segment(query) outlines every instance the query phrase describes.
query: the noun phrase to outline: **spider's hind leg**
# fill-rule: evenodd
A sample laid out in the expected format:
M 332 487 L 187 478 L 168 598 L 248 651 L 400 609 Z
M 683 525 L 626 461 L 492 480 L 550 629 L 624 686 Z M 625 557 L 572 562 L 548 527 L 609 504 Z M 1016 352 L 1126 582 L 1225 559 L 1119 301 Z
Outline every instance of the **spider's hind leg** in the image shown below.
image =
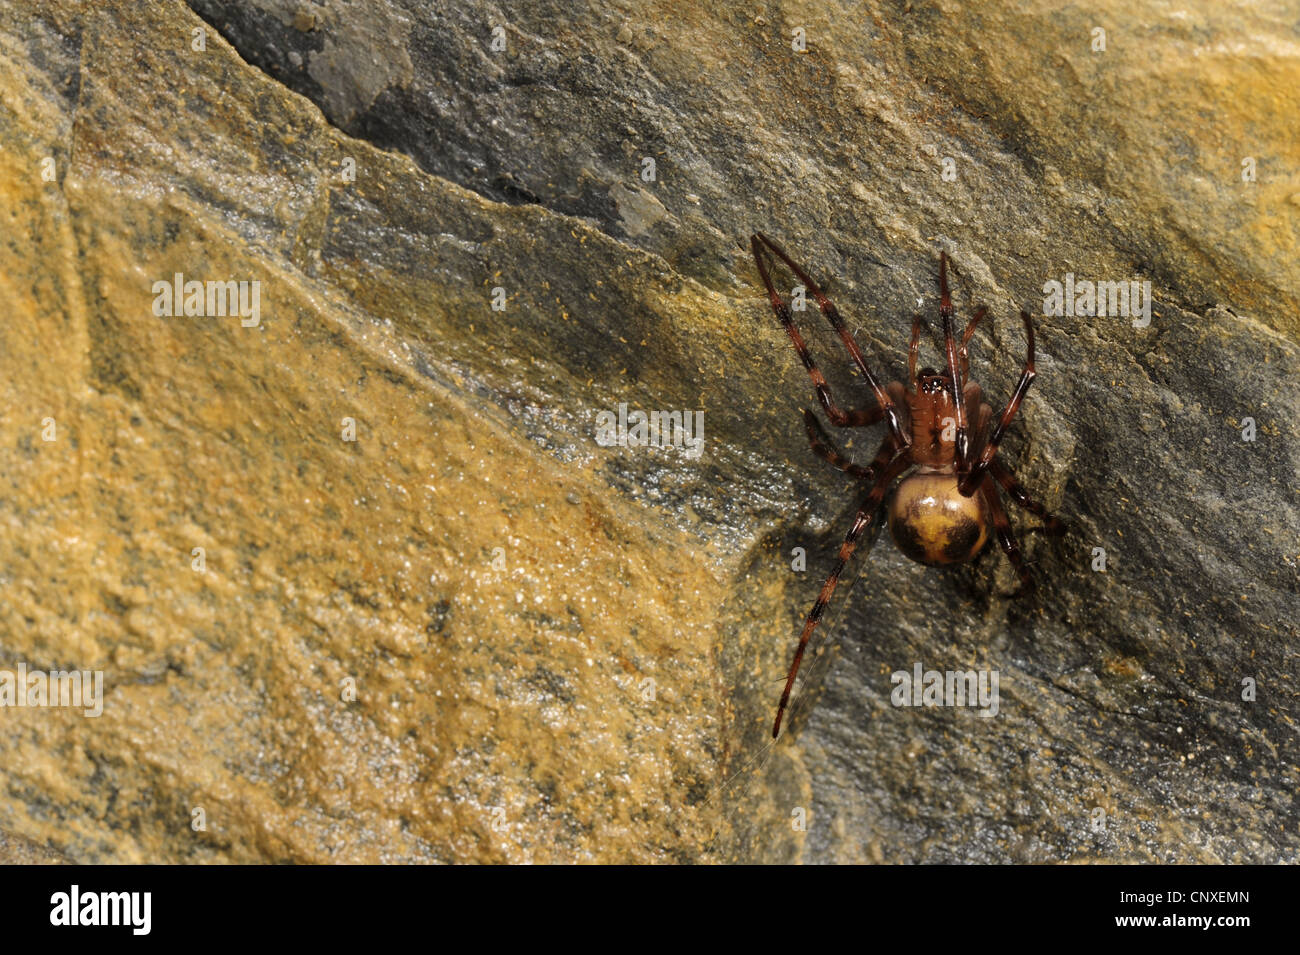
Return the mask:
M 992 478 L 986 475 L 983 480 L 979 492 L 983 498 L 993 522 L 1000 546 L 1018 574 L 1021 582 L 1020 588 L 1011 594 L 1003 594 L 1002 596 L 1016 598 L 1029 595 L 1036 588 L 1036 584 L 1024 563 L 1023 557 L 1005 510 L 1002 505 Z
M 853 523 L 841 546 L 836 563 L 823 585 L 818 597 L 806 618 L 791 663 L 772 729 L 772 738 L 779 737 L 784 715 L 789 705 L 799 668 L 813 632 L 822 617 L 841 576 L 855 551 L 858 541 L 874 520 L 882 500 L 895 478 L 907 468 L 910 462 L 906 454 L 891 449 L 889 461 L 881 470 L 862 501 Z M 881 454 L 893 443 L 887 438 Z
M 1048 512 L 1044 506 L 1029 497 L 1024 487 L 1019 481 L 1012 470 L 995 458 L 990 464 L 989 472 L 1000 484 L 1017 505 L 1040 518 L 1044 522 L 1042 527 L 1028 528 L 1053 536 L 1065 535 L 1067 528 L 1063 522 Z

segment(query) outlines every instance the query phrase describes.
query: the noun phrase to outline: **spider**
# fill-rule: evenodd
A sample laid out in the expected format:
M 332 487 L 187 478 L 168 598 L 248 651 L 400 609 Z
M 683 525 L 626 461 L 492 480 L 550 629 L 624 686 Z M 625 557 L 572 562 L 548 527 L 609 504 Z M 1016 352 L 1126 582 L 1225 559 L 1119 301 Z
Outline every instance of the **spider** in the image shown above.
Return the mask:
M 863 532 L 869 527 L 894 480 L 902 476 L 888 510 L 888 524 L 895 543 L 906 556 L 928 566 L 972 561 L 986 545 L 991 525 L 1022 582 L 1014 597 L 1030 592 L 1033 586 L 994 481 L 1021 507 L 1043 520 L 1042 531 L 1058 536 L 1066 527 L 1029 496 L 1009 468 L 996 459 L 999 444 L 1036 375 L 1034 364 L 1034 329 L 1027 313 L 1020 311 L 1028 342 L 1028 359 L 1012 396 L 991 433 L 992 410 L 975 381 L 968 381 L 968 343 L 988 309 L 976 309 L 958 345 L 953 335 L 953 308 L 948 288 L 946 252 L 940 255 L 940 308 L 946 355 L 946 369 L 917 368 L 922 319 L 914 318 L 909 349 L 908 372 L 910 388 L 896 381 L 881 387 L 835 307 L 809 275 L 771 239 L 759 232 L 751 237 L 752 252 L 771 304 L 808 372 L 822 408 L 835 426 L 857 429 L 885 420 L 889 431 L 871 465 L 864 467 L 843 458 L 810 409 L 804 409 L 805 425 L 814 454 L 862 482 L 865 492 L 835 565 L 805 621 L 778 707 L 771 736 L 777 739 L 805 649 Z M 790 309 L 775 290 L 766 256 L 773 255 L 786 265 L 814 298 L 874 394 L 874 405 L 862 410 L 841 410 L 792 319 Z

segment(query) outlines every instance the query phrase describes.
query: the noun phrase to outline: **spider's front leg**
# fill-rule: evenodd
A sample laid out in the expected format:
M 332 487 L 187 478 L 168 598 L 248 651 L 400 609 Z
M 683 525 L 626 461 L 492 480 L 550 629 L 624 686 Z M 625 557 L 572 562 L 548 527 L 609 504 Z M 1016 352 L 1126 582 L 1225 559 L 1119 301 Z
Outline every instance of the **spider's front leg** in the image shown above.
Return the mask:
M 860 506 L 853 523 L 840 549 L 837 561 L 805 621 L 777 710 L 772 732 L 773 739 L 779 736 L 783 717 L 789 703 L 796 676 L 813 631 L 819 622 L 845 568 L 853 555 L 860 537 L 873 520 L 883 498 L 892 481 L 910 465 L 910 458 L 905 452 L 894 450 Z M 878 458 L 885 453 L 892 440 L 887 438 Z
M 876 468 L 882 463 L 879 455 L 871 466 L 863 467 L 847 459 L 839 450 L 828 436 L 811 410 L 805 408 L 803 412 L 805 426 L 809 439 L 811 448 L 814 453 L 837 469 L 864 480 L 873 480 Z M 888 444 L 892 450 L 893 445 L 891 440 Z M 886 449 L 882 448 L 881 454 L 885 454 Z
M 954 406 L 956 463 L 960 474 L 969 466 L 969 441 L 964 396 L 964 385 L 958 347 L 953 334 L 953 311 L 947 278 L 947 254 L 941 251 L 940 268 L 940 285 L 941 289 L 940 312 L 944 337 L 948 377 L 952 387 L 952 397 Z
M 805 271 L 787 255 L 781 247 L 760 232 L 751 236 L 751 248 L 756 264 L 774 310 L 790 338 L 811 378 L 819 400 L 831 421 L 837 426 L 858 427 L 873 424 L 883 419 L 887 422 L 895 442 L 901 447 L 908 447 L 911 438 L 905 431 L 895 402 L 869 369 L 860 349 L 833 304 Z M 842 341 L 876 398 L 877 408 L 844 412 L 835 404 L 826 380 L 814 362 L 801 335 L 793 322 L 789 308 L 774 287 L 764 249 L 779 258 L 795 275 L 817 302 L 820 309 Z
M 1007 428 L 1018 411 L 1025 395 L 1036 377 L 1035 362 L 1035 343 L 1033 325 L 1027 313 L 1020 312 L 1026 331 L 1028 346 L 1027 360 L 1016 388 L 999 421 L 984 447 L 977 462 L 960 479 L 959 490 L 962 495 L 969 497 L 981 488 L 983 481 L 997 453 L 1000 442 Z
M 968 347 L 975 330 L 987 313 L 987 307 L 980 306 L 975 312 L 966 327 L 958 353 L 963 379 L 969 375 Z
M 862 480 L 872 481 L 899 448 L 891 436 L 887 437 L 872 463 L 865 467 L 852 462 L 841 453 L 833 440 L 829 437 L 812 411 L 804 408 L 803 414 L 805 427 L 813 453 L 836 468 Z M 905 390 L 899 382 L 891 382 L 887 387 L 887 392 L 901 406 L 905 400 Z

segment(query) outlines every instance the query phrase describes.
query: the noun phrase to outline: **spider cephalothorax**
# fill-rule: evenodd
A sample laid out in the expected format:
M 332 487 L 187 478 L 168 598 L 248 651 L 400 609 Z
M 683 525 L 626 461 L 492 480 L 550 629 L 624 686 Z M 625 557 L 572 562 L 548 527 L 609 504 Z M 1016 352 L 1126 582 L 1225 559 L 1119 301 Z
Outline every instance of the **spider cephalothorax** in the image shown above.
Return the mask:
M 952 325 L 953 311 L 947 280 L 947 254 L 940 255 L 940 315 L 943 326 L 946 366 L 941 372 L 927 367 L 917 371 L 921 324 L 919 316 L 913 321 L 908 367 L 910 388 L 897 380 L 882 386 L 871 372 L 859 348 L 834 306 L 812 279 L 777 244 L 759 232 L 750 239 L 754 258 L 774 309 L 808 371 L 822 407 L 835 426 L 862 427 L 885 421 L 889 430 L 872 464 L 864 467 L 848 461 L 836 449 L 811 411 L 804 410 L 805 423 L 814 452 L 837 468 L 862 480 L 865 495 L 833 569 L 805 622 L 776 714 L 772 736 L 777 737 L 805 648 L 861 535 L 869 526 L 893 482 L 902 476 L 887 513 L 891 535 L 904 555 L 927 565 L 969 562 L 982 550 L 992 531 L 1021 578 L 1021 594 L 1033 586 L 996 488 L 999 484 L 1019 506 L 1042 518 L 1047 533 L 1061 534 L 1065 527 L 1028 496 L 1009 468 L 996 459 L 999 444 L 1036 374 L 1034 366 L 1034 329 L 1027 313 L 1020 312 L 1028 340 L 1028 358 L 1015 391 L 993 428 L 993 409 L 984 401 L 979 385 L 968 379 L 968 343 L 987 310 L 977 309 L 957 344 Z M 767 255 L 781 260 L 801 281 L 844 344 L 875 398 L 872 405 L 863 410 L 842 410 L 835 402 L 826 380 L 811 357 L 784 301 L 774 288 Z

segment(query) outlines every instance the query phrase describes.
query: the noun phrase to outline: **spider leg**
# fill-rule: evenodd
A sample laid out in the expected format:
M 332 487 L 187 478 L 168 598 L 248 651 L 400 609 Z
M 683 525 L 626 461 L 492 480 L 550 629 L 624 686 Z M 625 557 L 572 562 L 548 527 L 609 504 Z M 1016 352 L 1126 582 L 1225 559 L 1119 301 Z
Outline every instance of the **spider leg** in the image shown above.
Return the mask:
M 969 322 L 964 332 L 958 352 L 963 379 L 969 377 L 968 345 L 978 325 L 987 313 L 987 307 L 979 307 Z M 916 366 L 918 362 L 920 341 L 921 317 L 917 315 L 914 319 L 909 349 L 909 379 L 915 387 L 916 377 Z M 970 408 L 970 402 L 967 398 L 967 407 Z
M 908 379 L 914 395 L 916 391 L 917 375 L 917 366 L 919 354 L 921 323 L 920 315 L 914 317 L 909 348 L 908 371 Z
M 1027 595 L 1035 589 L 1036 583 L 1025 566 L 1022 555 L 1005 510 L 1000 500 L 991 476 L 986 475 L 981 485 L 980 492 L 987 506 L 995 527 L 1000 547 L 1011 562 L 1020 577 L 1021 585 L 1017 591 L 1002 596 L 1015 598 Z
M 879 406 L 871 409 L 843 411 L 834 401 L 828 383 L 809 352 L 802 336 L 793 322 L 789 308 L 775 289 L 767 264 L 763 257 L 757 236 L 751 239 L 752 251 L 762 280 L 768 292 L 771 304 L 778 318 L 791 340 L 812 381 L 820 403 L 832 422 L 840 427 L 863 427 L 878 422 L 884 414 Z
M 989 474 L 997 480 L 1018 506 L 1040 518 L 1045 524 L 1040 528 L 1029 528 L 1054 536 L 1063 535 L 1066 531 L 1065 524 L 1049 513 L 1044 506 L 1029 497 L 1024 487 L 1019 481 L 1012 470 L 995 458 L 990 464 Z
M 819 594 L 805 621 L 777 710 L 772 733 L 773 739 L 779 736 L 783 716 L 788 705 L 798 670 L 813 631 L 820 620 L 844 570 L 852 556 L 862 534 L 871 523 L 889 486 L 896 477 L 910 465 L 910 457 L 901 451 L 894 450 L 888 464 L 883 468 L 860 506 L 853 523 L 840 549 L 837 561 Z M 887 439 L 880 455 L 885 453 L 892 439 Z
M 813 452 L 836 468 L 864 480 L 874 480 L 875 469 L 885 462 L 880 460 L 888 451 L 892 456 L 892 451 L 895 446 L 891 439 L 886 442 L 873 465 L 865 467 L 856 464 L 844 457 L 824 430 L 811 410 L 805 408 L 803 412 L 805 426 Z
M 811 376 L 822 404 L 834 424 L 841 426 L 859 426 L 885 419 L 896 442 L 901 447 L 907 447 L 911 440 L 904 430 L 894 401 L 870 370 L 860 349 L 833 304 L 803 268 L 793 261 L 780 246 L 761 233 L 755 233 L 751 238 L 752 252 L 775 311 L 785 327 Z M 842 341 L 876 397 L 878 408 L 874 410 L 845 413 L 834 407 L 824 378 L 813 363 L 799 334 L 793 325 L 789 311 L 775 291 L 767 265 L 762 256 L 763 246 L 780 259 L 798 278 L 817 302 L 820 309 Z
M 964 332 L 959 350 L 959 356 L 963 378 L 969 377 L 968 345 L 978 325 L 987 313 L 987 307 L 980 307 L 975 311 Z
M 959 480 L 959 492 L 968 497 L 981 487 L 982 481 L 993 460 L 1006 429 L 1018 411 L 1024 397 L 1036 376 L 1034 335 L 1032 323 L 1027 313 L 1020 312 L 1026 330 L 1028 345 L 1027 361 L 1016 388 L 999 421 L 984 447 L 976 464 Z
M 952 386 L 956 435 L 956 459 L 959 473 L 964 473 L 969 467 L 969 443 L 962 368 L 952 326 L 953 310 L 947 279 L 947 254 L 941 251 L 940 285 L 941 289 L 940 312 L 943 329 L 948 376 Z

